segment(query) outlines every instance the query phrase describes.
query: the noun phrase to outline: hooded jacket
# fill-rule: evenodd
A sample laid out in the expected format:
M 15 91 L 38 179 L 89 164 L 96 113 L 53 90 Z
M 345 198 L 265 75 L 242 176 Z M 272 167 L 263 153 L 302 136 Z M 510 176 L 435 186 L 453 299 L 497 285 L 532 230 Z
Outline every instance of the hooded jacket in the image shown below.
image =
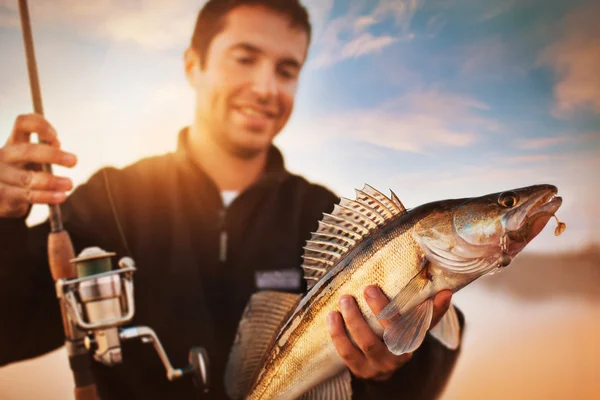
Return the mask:
M 188 351 L 194 346 L 204 346 L 210 358 L 211 390 L 208 396 L 197 393 L 189 376 L 169 382 L 165 370 L 152 346 L 138 340 L 122 341 L 123 364 L 110 367 L 93 361 L 93 372 L 101 399 L 159 399 L 224 398 L 223 374 L 238 323 L 249 297 L 257 291 L 268 289 L 301 293 L 306 290 L 300 266 L 303 247 L 325 212 L 330 212 L 338 199 L 332 192 L 286 170 L 281 153 L 274 146 L 270 149 L 265 172 L 260 180 L 242 193 L 226 209 L 215 184 L 189 155 L 188 129 L 180 131 L 177 151 L 144 159 L 122 169 L 107 167 L 98 171 L 84 184 L 76 188 L 61 207 L 65 228 L 69 233 L 77 254 L 87 247 L 96 246 L 118 254 L 113 262 L 127 255 L 134 260 L 135 318 L 126 326 L 148 326 L 155 331 L 173 366 L 178 369 L 188 364 Z M 1 244 L 0 293 L 2 303 L 11 307 L 0 307 L 0 365 L 35 357 L 64 345 L 64 335 L 53 281 L 49 272 L 46 243 L 49 227 L 47 222 L 28 229 L 24 218 L 0 220 Z M 428 337 L 409 363 L 403 367 L 387 382 L 379 383 L 353 378 L 354 398 L 434 398 L 440 394 L 453 368 L 458 352 L 448 350 Z

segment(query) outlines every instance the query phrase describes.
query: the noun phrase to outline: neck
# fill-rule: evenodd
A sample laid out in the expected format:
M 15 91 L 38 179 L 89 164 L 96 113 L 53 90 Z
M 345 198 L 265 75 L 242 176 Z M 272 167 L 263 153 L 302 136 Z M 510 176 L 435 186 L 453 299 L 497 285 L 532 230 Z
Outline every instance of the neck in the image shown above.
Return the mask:
M 267 151 L 263 152 L 252 158 L 243 158 L 235 156 L 221 146 L 212 139 L 211 135 L 209 135 L 196 124 L 190 128 L 189 142 L 192 158 L 205 172 L 215 183 L 220 191 L 231 190 L 241 192 L 259 180 L 264 170 L 267 159 Z

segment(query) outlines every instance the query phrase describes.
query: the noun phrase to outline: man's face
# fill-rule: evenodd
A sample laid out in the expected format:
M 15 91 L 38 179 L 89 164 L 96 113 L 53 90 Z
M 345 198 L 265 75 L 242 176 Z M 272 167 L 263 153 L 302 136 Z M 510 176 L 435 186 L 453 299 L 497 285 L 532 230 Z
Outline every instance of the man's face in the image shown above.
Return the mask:
M 231 11 L 226 18 L 225 28 L 214 37 L 208 49 L 204 69 L 200 68 L 200 62 L 194 51 L 186 55 L 186 64 L 190 81 L 196 90 L 196 119 L 212 138 L 227 151 L 240 157 L 252 157 L 268 149 L 273 139 L 286 123 L 292 111 L 299 73 L 307 52 L 308 38 L 304 30 L 290 25 L 289 19 L 264 7 L 256 6 L 240 6 Z

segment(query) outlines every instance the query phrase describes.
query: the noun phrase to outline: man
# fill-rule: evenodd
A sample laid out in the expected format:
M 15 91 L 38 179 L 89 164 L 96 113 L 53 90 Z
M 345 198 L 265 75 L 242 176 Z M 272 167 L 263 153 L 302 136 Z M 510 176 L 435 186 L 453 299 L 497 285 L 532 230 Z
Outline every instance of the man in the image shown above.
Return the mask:
M 61 204 L 65 226 L 72 238 L 77 253 L 87 246 L 96 246 L 135 259 L 136 315 L 132 325 L 146 325 L 154 328 L 174 366 L 185 366 L 189 349 L 197 344 L 206 347 L 210 356 L 213 398 L 224 398 L 223 373 L 240 315 L 252 292 L 267 289 L 301 292 L 306 288 L 299 271 L 302 248 L 324 212 L 329 212 L 337 201 L 335 194 L 285 170 L 282 156 L 272 143 L 291 115 L 300 71 L 305 61 L 312 33 L 306 12 L 296 1 L 258 0 L 211 0 L 200 12 L 190 48 L 185 53 L 185 73 L 196 94 L 196 114 L 192 125 L 180 132 L 177 152 L 145 159 L 121 170 L 104 168 L 67 198 L 65 194 L 73 184 L 68 180 L 24 168 L 29 163 L 51 163 L 73 168 L 76 156 L 61 150 L 57 134 L 48 121 L 36 115 L 18 117 L 8 142 L 0 151 L 0 209 L 2 306 L 0 310 L 0 365 L 36 356 L 62 346 L 64 337 L 46 254 L 47 223 L 28 229 L 24 222 L 31 204 Z M 457 356 L 430 338 L 412 355 L 393 356 L 365 323 L 353 299 L 344 295 L 340 300 L 341 314 L 331 314 L 329 328 L 332 339 L 353 374 L 354 398 L 378 398 L 391 395 L 412 398 L 432 398 L 441 392 Z M 138 341 L 123 343 L 123 364 L 109 368 L 94 362 L 94 372 L 101 398 L 192 399 L 194 389 L 189 379 L 169 382 L 154 350 Z M 376 287 L 365 289 L 365 297 L 375 314 L 389 302 Z M 439 293 L 435 300 L 435 321 L 441 317 L 450 303 L 450 293 Z M 290 278 L 276 284 L 264 284 L 276 271 L 285 271 Z M 30 132 L 36 132 L 51 145 L 29 144 Z M 357 346 L 349 340 L 346 330 L 355 338 Z

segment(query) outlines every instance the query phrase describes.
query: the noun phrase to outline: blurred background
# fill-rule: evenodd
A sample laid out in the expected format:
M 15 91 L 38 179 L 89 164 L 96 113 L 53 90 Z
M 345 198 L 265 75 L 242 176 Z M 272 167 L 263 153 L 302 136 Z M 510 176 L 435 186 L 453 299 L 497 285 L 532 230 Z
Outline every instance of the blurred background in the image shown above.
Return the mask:
M 526 0 L 395 0 L 361 1 L 307 0 L 315 37 L 301 79 L 293 118 L 276 140 L 290 170 L 329 187 L 341 196 L 351 197 L 365 182 L 385 192 L 391 187 L 408 208 L 438 199 L 479 195 L 539 183 L 554 183 L 565 201 L 557 216 L 568 225 L 564 234 L 555 238 L 553 221 L 503 273 L 483 278 L 456 294 L 455 301 L 468 318 L 462 353 L 443 399 L 600 399 L 600 215 L 600 72 L 600 3 L 592 1 Z M 35 0 L 29 4 L 46 118 L 57 128 L 63 148 L 79 156 L 76 169 L 55 168 L 55 172 L 83 184 L 101 165 L 125 166 L 143 157 L 175 150 L 177 130 L 191 122 L 194 102 L 183 73 L 183 58 L 201 1 Z M 33 111 L 16 0 L 0 0 L 0 142 L 5 143 L 17 115 Z M 40 358 L 0 368 L 1 399 L 72 399 L 72 379 L 63 348 Z M 47 207 L 35 206 L 27 223 L 34 224 L 47 217 Z

